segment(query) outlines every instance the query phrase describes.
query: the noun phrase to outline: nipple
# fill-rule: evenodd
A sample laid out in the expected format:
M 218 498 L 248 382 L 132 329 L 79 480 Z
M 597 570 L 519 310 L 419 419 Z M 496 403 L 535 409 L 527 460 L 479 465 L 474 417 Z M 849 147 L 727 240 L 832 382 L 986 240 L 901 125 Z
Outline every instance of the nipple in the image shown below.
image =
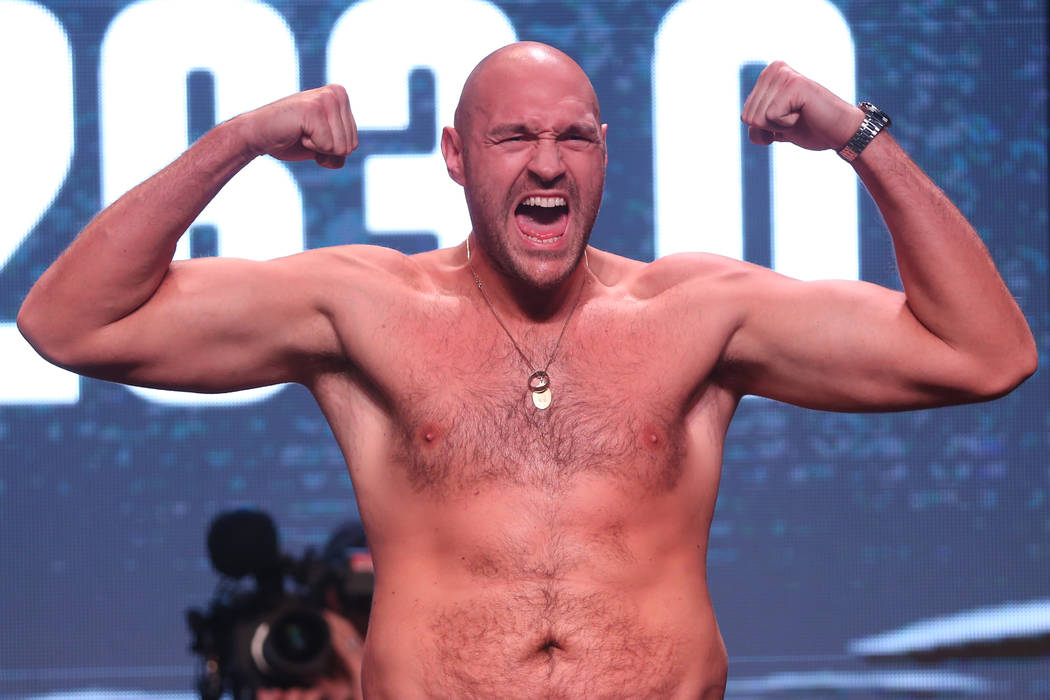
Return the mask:
M 421 426 L 419 433 L 420 438 L 424 445 L 432 445 L 436 444 L 441 434 L 439 427 L 436 424 L 431 423 Z
M 638 439 L 640 446 L 644 449 L 655 452 L 663 449 L 665 445 L 665 433 L 661 428 L 651 423 L 647 425 L 643 425 L 640 433 Z

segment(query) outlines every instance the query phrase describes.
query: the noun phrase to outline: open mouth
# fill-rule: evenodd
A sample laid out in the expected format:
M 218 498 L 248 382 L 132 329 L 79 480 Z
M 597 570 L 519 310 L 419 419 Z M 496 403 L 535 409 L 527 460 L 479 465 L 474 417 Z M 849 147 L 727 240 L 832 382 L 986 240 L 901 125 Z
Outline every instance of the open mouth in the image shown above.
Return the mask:
M 545 197 L 541 196 L 530 196 L 523 200 L 515 210 L 515 217 L 519 230 L 526 236 L 539 242 L 552 240 L 564 234 L 568 221 L 568 208 L 565 198 L 558 196 Z

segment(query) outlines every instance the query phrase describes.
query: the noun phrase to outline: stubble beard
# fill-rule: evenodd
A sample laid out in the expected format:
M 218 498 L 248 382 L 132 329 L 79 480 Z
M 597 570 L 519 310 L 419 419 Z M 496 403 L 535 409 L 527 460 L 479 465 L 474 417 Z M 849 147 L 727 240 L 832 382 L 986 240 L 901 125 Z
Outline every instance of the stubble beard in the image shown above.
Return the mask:
M 577 249 L 571 253 L 571 263 L 553 277 L 537 278 L 525 261 L 515 256 L 507 239 L 511 236 L 519 236 L 513 214 L 513 207 L 520 197 L 522 188 L 514 187 L 501 204 L 495 204 L 495 199 L 486 192 L 468 193 L 466 198 L 474 235 L 478 244 L 501 273 L 514 282 L 543 294 L 555 291 L 561 287 L 572 274 L 582 258 L 600 207 L 602 191 L 598 192 L 594 202 L 584 203 L 574 183 L 568 182 L 569 220 L 565 236 L 571 231 L 582 232 Z M 554 259 L 562 257 L 563 253 L 553 253 L 548 256 L 538 251 L 530 255 Z M 508 235 L 508 220 L 512 232 Z

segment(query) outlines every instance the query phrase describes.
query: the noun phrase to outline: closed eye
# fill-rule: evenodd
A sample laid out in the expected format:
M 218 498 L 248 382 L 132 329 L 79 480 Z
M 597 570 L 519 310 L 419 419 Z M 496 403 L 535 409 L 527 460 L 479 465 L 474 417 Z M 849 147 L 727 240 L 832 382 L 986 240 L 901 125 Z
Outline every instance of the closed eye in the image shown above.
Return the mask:
M 583 143 L 594 143 L 598 140 L 597 135 L 589 129 L 576 127 L 570 127 L 560 136 L 560 140 Z
M 584 133 L 577 132 L 573 133 L 568 133 L 559 138 L 560 141 L 573 150 L 579 150 L 588 149 L 598 143 L 596 139 Z

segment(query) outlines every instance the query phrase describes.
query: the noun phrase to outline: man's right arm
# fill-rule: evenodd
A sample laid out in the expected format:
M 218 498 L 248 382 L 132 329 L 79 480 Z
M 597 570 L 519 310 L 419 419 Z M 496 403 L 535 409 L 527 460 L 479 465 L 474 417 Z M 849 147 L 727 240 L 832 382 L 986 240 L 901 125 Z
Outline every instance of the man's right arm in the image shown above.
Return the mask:
M 222 186 L 253 158 L 266 153 L 285 160 L 315 159 L 321 165 L 339 168 L 358 141 L 345 90 L 330 86 L 294 95 L 235 118 L 211 130 L 176 161 L 120 198 L 95 218 L 30 290 L 18 314 L 18 327 L 38 352 L 54 363 L 91 376 L 137 384 L 204 391 L 221 391 L 301 379 L 302 356 L 334 353 L 338 345 L 333 328 L 314 299 L 313 285 L 303 283 L 317 276 L 309 253 L 268 262 L 213 258 L 172 263 L 177 241 Z

